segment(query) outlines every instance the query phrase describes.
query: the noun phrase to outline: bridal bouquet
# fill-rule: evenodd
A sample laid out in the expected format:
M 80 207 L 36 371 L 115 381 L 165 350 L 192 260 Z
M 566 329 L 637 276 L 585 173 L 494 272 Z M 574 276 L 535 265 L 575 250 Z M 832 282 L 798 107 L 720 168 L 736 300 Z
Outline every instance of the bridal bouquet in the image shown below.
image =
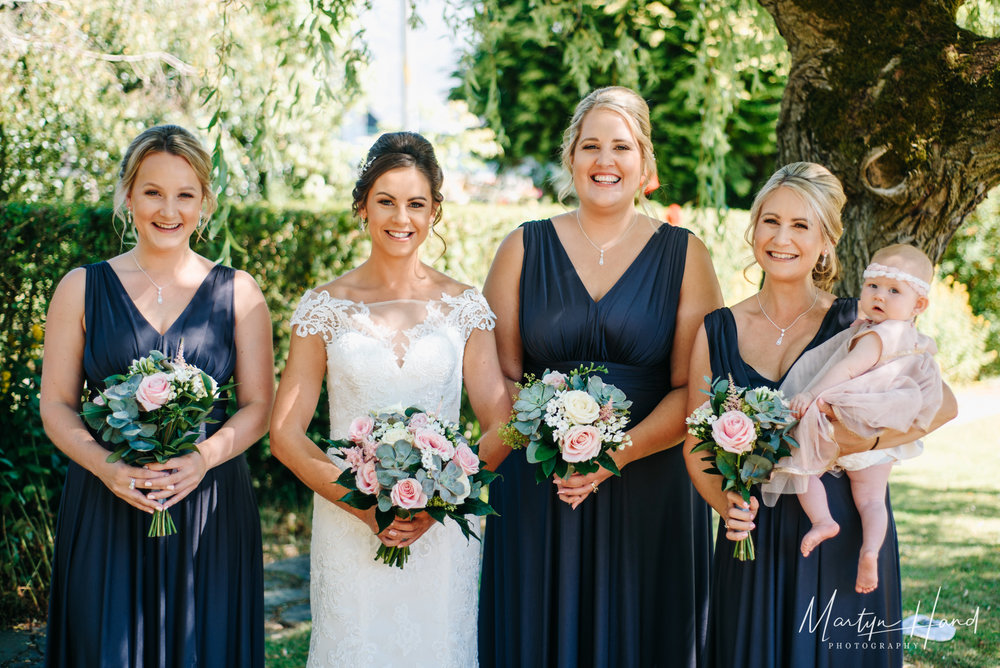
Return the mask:
M 631 403 L 622 391 L 612 385 L 604 383 L 596 372 L 607 372 L 603 366 L 582 366 L 566 374 L 547 370 L 540 379 L 528 374 L 524 382 L 517 385 L 520 390 L 515 402 L 511 419 L 500 431 L 503 441 L 513 449 L 526 448 L 527 461 L 539 464 L 536 470 L 536 481 L 541 482 L 554 475 L 564 479 L 575 472 L 588 475 L 602 466 L 617 476 L 620 472 L 609 452 L 631 445 L 630 437 L 625 434 Z
M 329 441 L 348 466 L 335 481 L 350 491 L 340 500 L 362 511 L 376 505 L 376 520 L 380 532 L 390 525 L 395 517 L 408 518 L 422 510 L 442 524 L 448 516 L 458 524 L 466 538 L 478 538 L 466 515 L 481 516 L 497 513 L 479 497 L 483 490 L 498 475 L 484 468 L 476 446 L 469 444 L 456 425 L 414 407 L 403 410 L 390 409 L 352 420 L 347 439 Z M 410 547 L 390 547 L 383 544 L 378 548 L 375 558 L 402 569 L 410 553 Z
M 175 358 L 169 360 L 161 351 L 153 350 L 146 356 L 133 361 L 126 374 L 113 375 L 105 379 L 106 388 L 92 400 L 83 404 L 82 415 L 89 426 L 98 432 L 104 441 L 118 446 L 107 458 L 108 462 L 124 461 L 134 467 L 154 462 L 163 463 L 169 459 L 197 449 L 196 442 L 201 435 L 205 424 L 216 421 L 209 418 L 214 403 L 231 385 L 221 388 L 213 378 L 197 367 L 184 361 L 182 345 Z M 168 510 L 160 510 L 154 513 L 148 537 L 160 537 L 178 533 Z
M 736 386 L 731 376 L 727 379 L 704 379 L 710 383 L 709 399 L 686 419 L 689 433 L 701 440 L 691 452 L 706 452 L 703 461 L 710 463 L 706 471 L 723 476 L 722 490 L 735 490 L 749 503 L 751 486 L 768 481 L 777 459 L 790 455 L 789 447 L 799 447 L 789 432 L 797 422 L 779 390 L 762 387 L 751 389 Z M 734 557 L 742 561 L 755 559 L 752 537 L 748 536 L 735 544 Z

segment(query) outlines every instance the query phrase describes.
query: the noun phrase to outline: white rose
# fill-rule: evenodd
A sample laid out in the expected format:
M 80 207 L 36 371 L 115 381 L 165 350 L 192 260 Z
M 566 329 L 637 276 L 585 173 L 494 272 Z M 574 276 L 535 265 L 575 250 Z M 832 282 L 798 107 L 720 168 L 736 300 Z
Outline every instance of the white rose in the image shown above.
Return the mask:
M 575 423 L 580 425 L 592 423 L 599 418 L 600 408 L 599 404 L 586 392 L 578 390 L 572 390 L 564 393 L 562 397 L 563 408 L 567 417 Z
M 403 440 L 408 442 L 412 442 L 412 436 L 404 426 L 398 426 L 384 432 L 380 439 L 381 443 L 394 444 L 399 440 Z

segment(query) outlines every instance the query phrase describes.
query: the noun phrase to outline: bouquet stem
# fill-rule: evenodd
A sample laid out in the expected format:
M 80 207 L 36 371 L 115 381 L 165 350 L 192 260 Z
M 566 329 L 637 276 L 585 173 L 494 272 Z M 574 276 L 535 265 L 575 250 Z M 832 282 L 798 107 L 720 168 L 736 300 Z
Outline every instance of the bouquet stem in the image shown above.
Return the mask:
M 162 509 L 154 512 L 149 532 L 147 537 L 163 537 L 176 534 L 177 532 L 176 526 L 168 510 Z
M 755 551 L 752 536 L 748 535 L 747 537 L 737 542 L 734 548 L 733 557 L 741 561 L 751 561 L 755 559 Z
M 396 567 L 402 569 L 410 554 L 410 547 L 404 547 L 388 546 L 381 544 L 377 551 L 374 560 L 381 559 L 384 564 L 391 565 Z

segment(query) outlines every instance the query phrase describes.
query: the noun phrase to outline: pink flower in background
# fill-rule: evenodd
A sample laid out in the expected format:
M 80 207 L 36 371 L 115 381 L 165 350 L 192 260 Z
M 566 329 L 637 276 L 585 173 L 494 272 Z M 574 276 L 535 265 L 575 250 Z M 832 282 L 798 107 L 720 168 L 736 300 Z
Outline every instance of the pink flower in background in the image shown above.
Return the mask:
M 543 383 L 559 389 L 565 388 L 567 384 L 567 379 L 565 375 L 555 370 L 544 375 L 541 380 Z
M 675 203 L 668 206 L 666 213 L 666 219 L 669 224 L 676 227 L 682 223 L 682 207 Z
M 479 472 L 479 457 L 466 445 L 462 444 L 457 447 L 454 456 L 454 461 L 463 471 L 467 475 Z
M 449 460 L 455 455 L 455 446 L 443 435 L 428 429 L 420 429 L 414 435 L 414 445 L 422 451 L 430 451 L 441 456 L 445 460 Z
M 351 423 L 349 428 L 348 439 L 356 443 L 363 443 L 369 441 L 373 431 L 374 423 L 373 418 L 369 416 L 363 416 L 354 419 Z
M 736 454 L 740 454 L 751 451 L 756 440 L 757 436 L 753 420 L 741 411 L 733 410 L 723 413 L 712 425 L 712 434 L 717 444 L 724 450 Z
M 428 499 L 421 486 L 414 478 L 407 478 L 397 482 L 393 487 L 390 493 L 390 498 L 393 504 L 401 508 L 407 509 L 424 508 Z
M 142 405 L 146 411 L 153 411 L 163 406 L 170 398 L 171 390 L 170 377 L 165 373 L 159 372 L 144 377 L 141 381 L 136 392 L 135 398 Z
M 567 431 L 562 443 L 562 458 L 568 462 L 581 462 L 591 459 L 599 454 L 601 443 L 600 434 L 595 427 L 588 425 L 574 426 Z
M 359 490 L 364 493 L 375 495 L 380 491 L 381 487 L 377 479 L 375 462 L 372 460 L 363 463 L 358 469 L 356 473 L 356 483 Z

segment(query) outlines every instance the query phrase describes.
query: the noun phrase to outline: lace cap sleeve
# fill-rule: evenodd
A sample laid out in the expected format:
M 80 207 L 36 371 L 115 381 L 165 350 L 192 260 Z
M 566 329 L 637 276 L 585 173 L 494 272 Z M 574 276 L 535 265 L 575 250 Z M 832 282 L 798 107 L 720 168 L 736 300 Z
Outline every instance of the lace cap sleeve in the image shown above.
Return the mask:
M 474 288 L 469 288 L 459 295 L 453 297 L 445 296 L 442 300 L 452 309 L 448 316 L 448 320 L 456 325 L 460 330 L 464 339 L 468 339 L 473 329 L 492 330 L 496 323 L 496 318 L 482 294 Z
M 333 298 L 325 291 L 317 292 L 309 289 L 301 299 L 291 319 L 290 323 L 294 333 L 303 338 L 310 335 L 320 334 L 326 343 L 330 343 L 335 337 L 346 325 L 346 315 L 343 310 L 344 301 Z

